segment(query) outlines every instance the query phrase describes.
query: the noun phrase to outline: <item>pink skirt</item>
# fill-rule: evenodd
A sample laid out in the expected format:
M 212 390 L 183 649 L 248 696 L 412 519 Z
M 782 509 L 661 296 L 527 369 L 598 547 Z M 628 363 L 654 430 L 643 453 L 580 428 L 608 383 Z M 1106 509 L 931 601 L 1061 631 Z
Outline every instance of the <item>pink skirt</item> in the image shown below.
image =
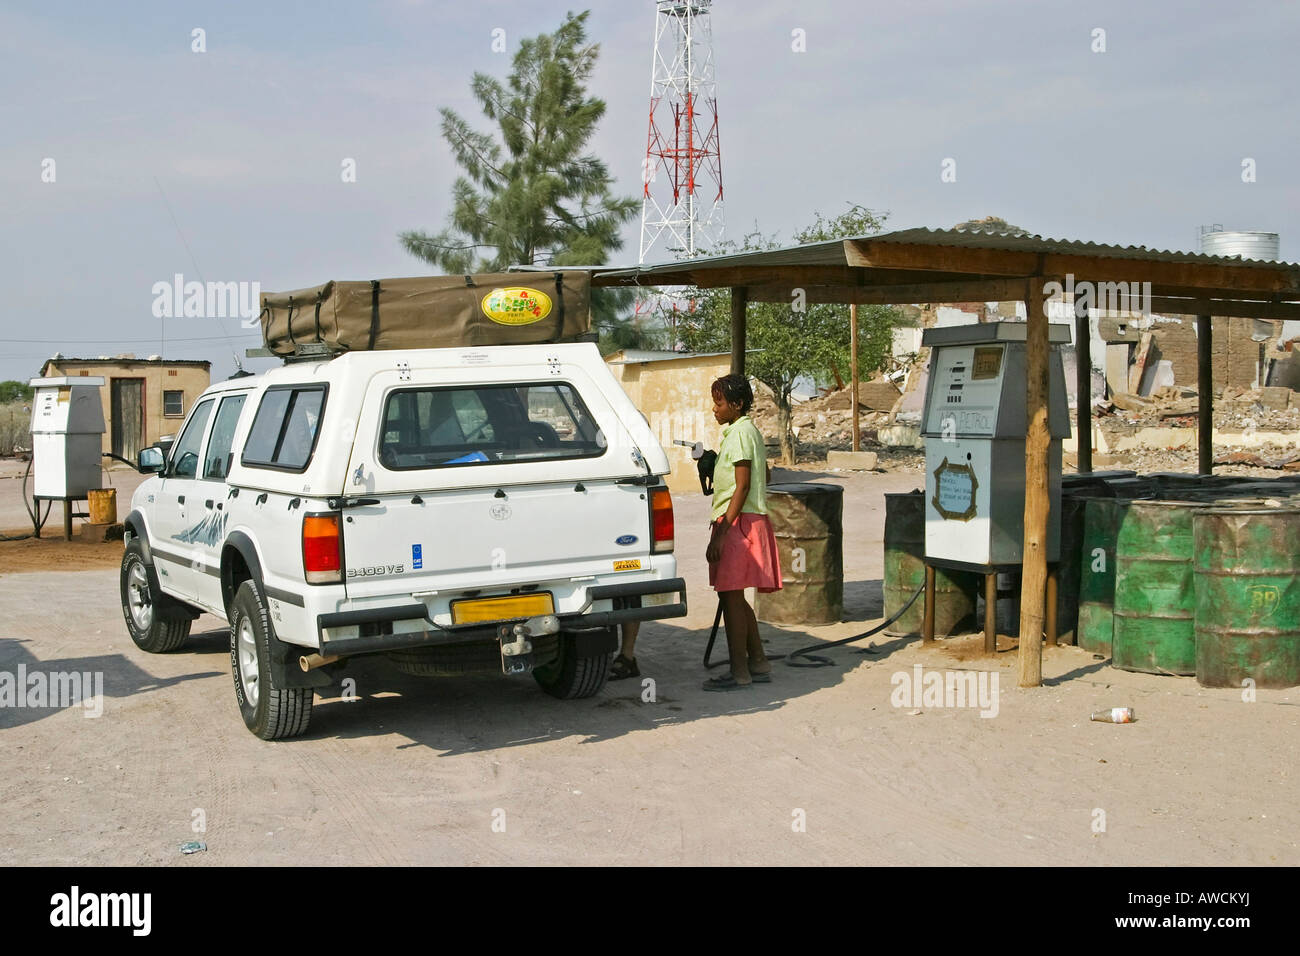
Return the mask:
M 768 515 L 742 513 L 723 539 L 720 560 L 709 565 L 710 584 L 719 592 L 737 590 L 753 587 L 764 593 L 780 590 L 783 584 L 777 544 Z

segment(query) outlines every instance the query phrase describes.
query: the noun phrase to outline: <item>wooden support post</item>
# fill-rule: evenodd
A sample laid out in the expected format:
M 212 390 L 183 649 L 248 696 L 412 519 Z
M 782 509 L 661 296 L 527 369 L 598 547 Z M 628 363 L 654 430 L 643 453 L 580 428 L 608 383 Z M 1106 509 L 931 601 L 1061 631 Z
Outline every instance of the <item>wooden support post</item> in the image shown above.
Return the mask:
M 1212 360 L 1212 316 L 1199 314 L 1196 321 L 1198 364 L 1198 473 L 1211 474 L 1213 469 L 1213 391 Z
M 1091 433 L 1092 413 L 1091 391 L 1092 383 L 1090 322 L 1087 308 L 1079 308 L 1083 301 L 1080 297 L 1075 304 L 1076 405 L 1077 459 L 1077 469 L 1080 474 L 1092 473 L 1092 437 Z
M 1027 314 L 1026 345 L 1026 382 L 1025 499 L 1019 642 L 1019 684 L 1023 687 L 1040 687 L 1042 679 L 1042 647 L 1047 569 L 1047 533 L 1050 505 L 1048 481 L 1048 453 L 1051 440 L 1048 423 L 1049 361 L 1049 334 L 1048 297 L 1045 292 L 1049 277 L 1037 276 L 1027 280 L 1025 298 Z
M 932 643 L 934 639 L 935 621 L 935 606 L 936 572 L 933 565 L 925 565 L 924 601 L 923 612 L 922 639 L 924 644 Z
M 746 310 L 748 299 L 748 291 L 746 287 L 731 287 L 731 374 L 745 374 L 746 334 Z
M 65 540 L 72 541 L 72 529 L 73 525 L 72 512 L 72 502 L 65 498 L 63 502 L 64 518 L 64 534 Z
M 997 598 L 997 572 L 985 573 L 984 590 L 985 609 L 984 616 L 984 649 L 986 653 L 995 653 L 997 648 L 996 638 L 997 632 L 996 618 Z
M 861 450 L 859 411 L 859 389 L 857 304 L 850 304 L 850 344 L 851 390 L 852 442 L 852 449 L 855 453 Z

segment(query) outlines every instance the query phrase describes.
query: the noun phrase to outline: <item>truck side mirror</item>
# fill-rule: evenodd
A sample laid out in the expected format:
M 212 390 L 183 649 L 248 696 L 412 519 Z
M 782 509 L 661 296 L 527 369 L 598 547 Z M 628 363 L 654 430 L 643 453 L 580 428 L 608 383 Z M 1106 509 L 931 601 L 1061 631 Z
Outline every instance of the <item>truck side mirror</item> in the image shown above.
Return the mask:
M 143 474 L 157 474 L 163 471 L 165 458 L 161 448 L 156 445 L 139 450 L 138 457 L 137 470 Z

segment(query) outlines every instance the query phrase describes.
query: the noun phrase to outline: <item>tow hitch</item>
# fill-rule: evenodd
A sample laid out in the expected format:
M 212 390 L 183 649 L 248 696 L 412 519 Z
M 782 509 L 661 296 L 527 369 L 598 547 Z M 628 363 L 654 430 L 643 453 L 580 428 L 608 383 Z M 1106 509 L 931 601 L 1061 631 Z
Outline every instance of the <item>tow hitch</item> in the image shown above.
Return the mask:
M 503 624 L 498 627 L 498 635 L 501 647 L 502 667 L 504 675 L 522 675 L 530 673 L 534 668 L 533 645 L 529 638 L 558 633 L 560 629 L 558 618 L 553 615 L 543 615 L 513 624 Z

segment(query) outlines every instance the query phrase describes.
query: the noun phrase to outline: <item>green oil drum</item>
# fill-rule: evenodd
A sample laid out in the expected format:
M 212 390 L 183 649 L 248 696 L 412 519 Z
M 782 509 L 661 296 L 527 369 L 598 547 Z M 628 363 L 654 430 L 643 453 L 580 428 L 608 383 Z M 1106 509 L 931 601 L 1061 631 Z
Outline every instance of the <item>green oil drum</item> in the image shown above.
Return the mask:
M 1205 505 L 1192 502 L 1159 500 L 1132 502 L 1117 533 L 1112 665 L 1125 670 L 1184 675 L 1195 674 L 1194 594 L 1192 516 Z
M 886 512 L 884 532 L 884 613 L 887 618 L 896 613 L 924 583 L 925 525 L 925 501 L 921 491 L 903 494 L 885 494 Z M 937 568 L 935 578 L 935 636 L 947 636 L 965 630 L 974 624 L 974 617 L 981 578 L 978 574 Z M 892 636 L 908 636 L 922 633 L 923 597 L 917 599 L 902 617 L 883 632 Z
M 769 593 L 758 592 L 755 601 L 755 616 L 762 621 L 781 624 L 817 624 L 838 623 L 843 615 L 843 576 L 842 537 L 843 487 L 838 485 L 794 482 L 768 485 L 766 493 L 768 513 L 776 539 L 783 579 L 783 589 Z
M 1110 656 L 1112 647 L 1114 591 L 1115 587 L 1115 552 L 1117 532 L 1131 500 L 1123 498 L 1094 497 L 1083 499 L 1084 515 L 1079 563 L 1078 618 L 1077 643 L 1081 648 Z
M 1300 685 L 1300 508 L 1294 504 L 1278 509 L 1213 508 L 1198 512 L 1193 519 L 1196 664 L 1197 682 L 1206 687 L 1240 687 L 1249 678 L 1260 688 L 1282 688 Z

